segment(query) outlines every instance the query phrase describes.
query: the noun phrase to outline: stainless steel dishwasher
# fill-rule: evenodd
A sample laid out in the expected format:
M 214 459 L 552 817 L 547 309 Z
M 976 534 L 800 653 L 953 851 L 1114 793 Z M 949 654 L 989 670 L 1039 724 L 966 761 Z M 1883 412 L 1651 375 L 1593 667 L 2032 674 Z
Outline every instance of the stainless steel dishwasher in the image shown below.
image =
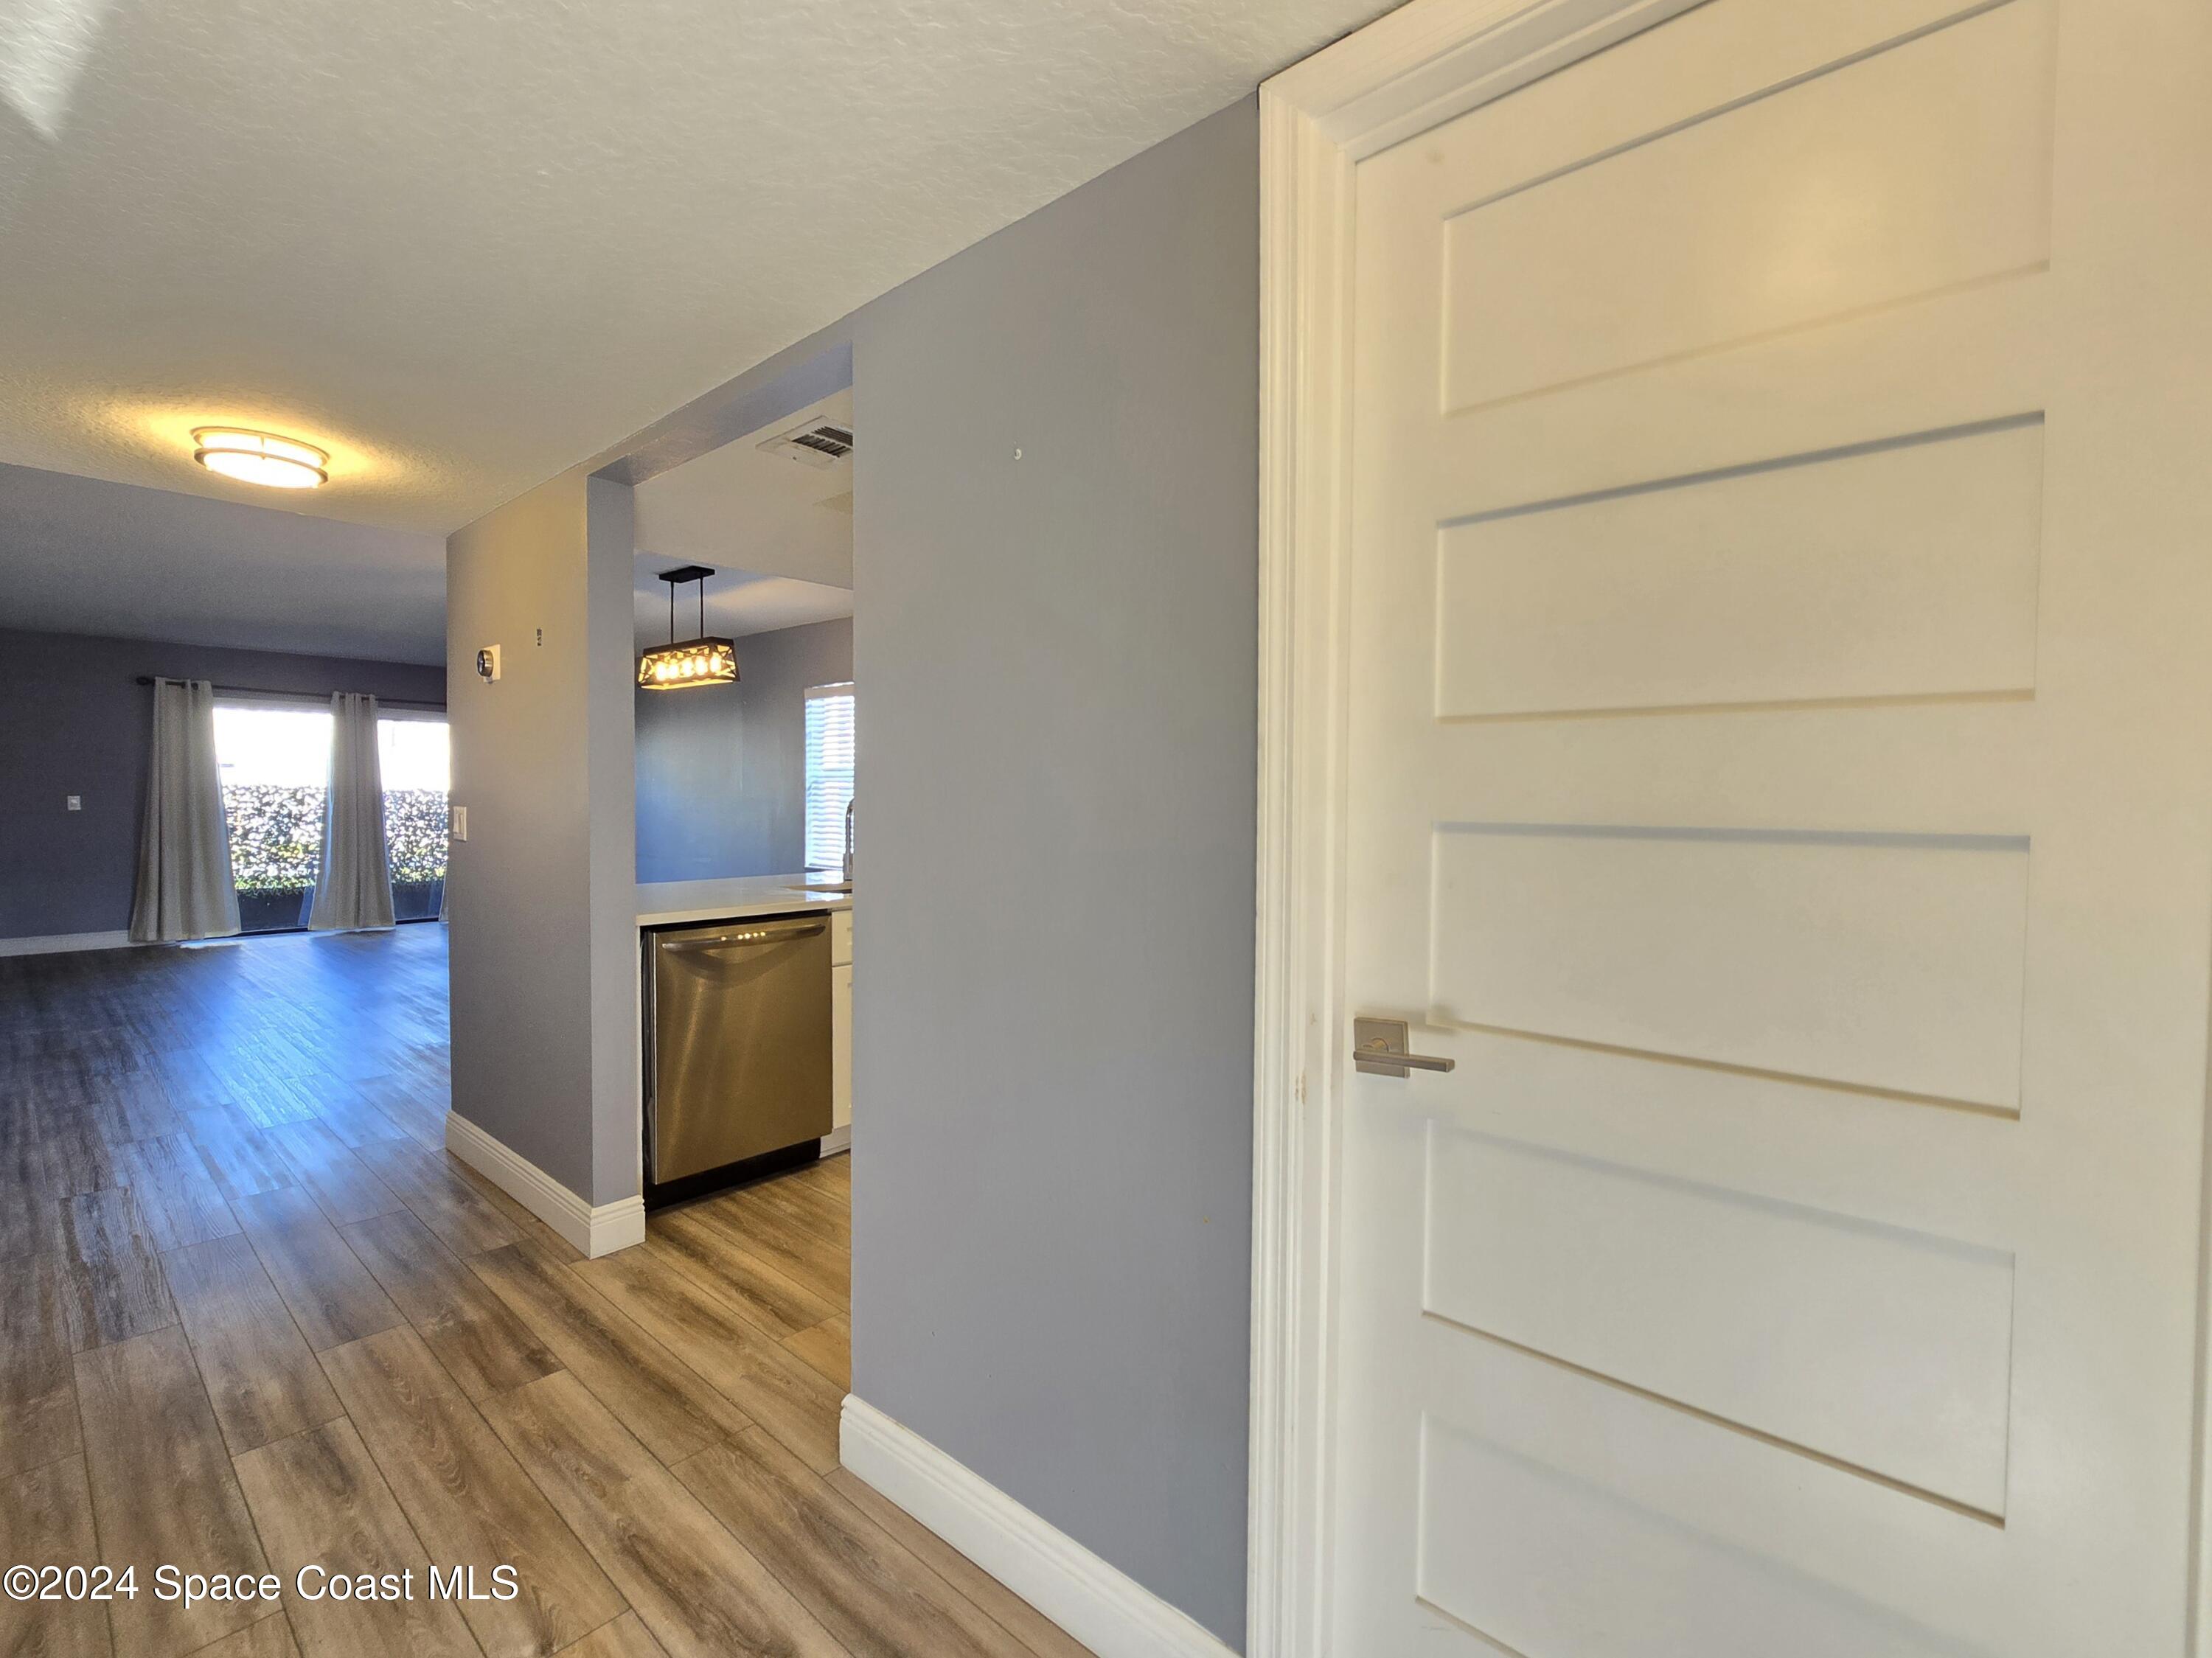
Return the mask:
M 830 944 L 826 914 L 669 927 L 646 934 L 646 1175 L 658 1187 L 815 1141 L 832 1132 L 832 1072 Z

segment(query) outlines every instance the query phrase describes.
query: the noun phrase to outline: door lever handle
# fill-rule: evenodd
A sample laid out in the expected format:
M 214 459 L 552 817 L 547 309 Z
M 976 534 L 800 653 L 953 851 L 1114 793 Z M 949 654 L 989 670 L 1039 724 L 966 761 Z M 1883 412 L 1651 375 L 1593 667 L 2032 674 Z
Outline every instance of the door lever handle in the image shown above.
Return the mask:
M 1409 1028 L 1407 1021 L 1377 1017 L 1355 1017 L 1353 1029 L 1355 1071 L 1363 1073 L 1406 1078 L 1413 1069 L 1445 1073 L 1455 1069 L 1455 1060 L 1449 1058 L 1418 1054 L 1407 1051 Z

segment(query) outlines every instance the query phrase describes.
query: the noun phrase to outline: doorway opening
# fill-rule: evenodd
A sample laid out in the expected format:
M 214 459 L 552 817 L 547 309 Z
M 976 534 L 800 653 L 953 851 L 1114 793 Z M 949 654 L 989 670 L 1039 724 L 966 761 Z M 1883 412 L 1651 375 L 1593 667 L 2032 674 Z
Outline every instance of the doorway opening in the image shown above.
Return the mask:
M 635 697 L 641 1042 L 639 1142 L 647 1234 L 725 1315 L 776 1340 L 795 1362 L 787 1385 L 818 1397 L 828 1418 L 849 1383 L 852 947 L 858 833 L 860 688 L 854 662 L 854 392 L 806 376 L 805 402 L 756 416 L 744 434 L 635 485 L 636 643 L 641 664 L 685 650 L 686 635 L 735 654 L 735 679 L 702 683 L 641 672 Z M 698 582 L 697 608 L 669 605 L 670 579 Z

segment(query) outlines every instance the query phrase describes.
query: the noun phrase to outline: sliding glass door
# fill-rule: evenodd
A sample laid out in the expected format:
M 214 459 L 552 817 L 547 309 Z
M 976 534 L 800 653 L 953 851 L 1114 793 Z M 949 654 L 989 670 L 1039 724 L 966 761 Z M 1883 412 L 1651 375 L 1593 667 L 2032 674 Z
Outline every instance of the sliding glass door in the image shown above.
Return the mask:
M 333 722 L 327 707 L 270 701 L 219 701 L 216 709 L 216 744 L 242 928 L 248 932 L 293 930 L 307 926 L 320 862 Z M 447 854 L 447 801 L 449 781 L 448 732 L 443 715 L 388 710 L 379 714 L 379 742 L 386 831 L 396 916 L 400 921 L 434 920 L 441 912 Z
M 319 866 L 333 720 L 327 708 L 281 703 L 218 701 L 215 712 L 216 745 L 241 926 L 246 932 L 292 930 L 305 926 Z
M 442 715 L 380 713 L 379 735 L 385 824 L 396 919 L 400 921 L 435 920 L 441 913 L 447 864 L 450 754 L 448 726 Z

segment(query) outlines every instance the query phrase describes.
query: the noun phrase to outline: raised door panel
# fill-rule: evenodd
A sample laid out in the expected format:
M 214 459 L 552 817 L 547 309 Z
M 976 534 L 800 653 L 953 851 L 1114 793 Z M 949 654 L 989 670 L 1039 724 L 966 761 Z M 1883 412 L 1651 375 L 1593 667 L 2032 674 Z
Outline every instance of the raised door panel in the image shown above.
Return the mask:
M 1404 1016 L 1455 1073 L 1346 1079 L 1337 1255 L 1339 1649 L 1620 1658 L 2179 1651 L 2186 1613 L 2212 877 L 2212 670 L 2201 647 L 2212 574 L 2200 554 L 2212 240 L 2194 201 L 2212 158 L 2212 15 L 2185 0 L 1867 0 L 1843 8 L 1715 0 L 1359 164 L 1345 677 L 1344 987 L 1352 1011 Z

